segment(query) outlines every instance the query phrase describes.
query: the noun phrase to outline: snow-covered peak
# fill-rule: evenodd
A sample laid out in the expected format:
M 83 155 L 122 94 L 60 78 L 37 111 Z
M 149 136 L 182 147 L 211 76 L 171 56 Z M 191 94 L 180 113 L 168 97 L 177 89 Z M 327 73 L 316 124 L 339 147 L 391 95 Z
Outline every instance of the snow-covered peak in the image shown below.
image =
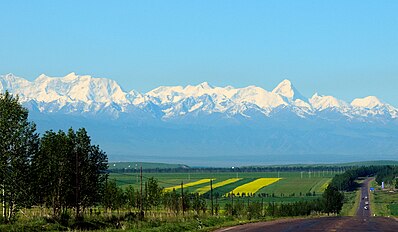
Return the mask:
M 7 73 L 9 74 L 2 75 L 0 76 L 1 80 L 4 80 L 13 81 L 19 78 L 12 73 Z
M 68 102 L 84 102 L 89 104 L 94 102 L 97 103 L 105 103 L 110 104 L 111 102 L 120 103 L 128 103 L 125 92 L 121 88 L 114 80 L 103 78 L 94 78 L 88 75 L 81 76 L 74 73 L 71 73 L 63 77 L 50 77 L 44 74 L 42 74 L 32 82 L 23 79 L 25 84 L 24 88 L 18 89 L 14 88 L 14 92 L 18 93 L 28 99 L 33 99 L 42 102 L 51 102 L 56 101 L 64 103 Z
M 0 75 L 0 92 L 5 92 L 3 91 L 7 90 L 15 94 L 18 94 L 23 97 L 21 93 L 23 89 L 30 85 L 30 82 L 22 78 L 18 77 L 11 73 L 3 75 Z
M 35 80 L 36 81 L 45 81 L 49 79 L 51 78 L 49 77 L 48 76 L 44 74 L 40 74 Z
M 161 86 L 145 94 L 135 91 L 125 92 L 114 80 L 71 73 L 63 77 L 51 77 L 43 74 L 31 82 L 12 74 L 0 75 L 0 92 L 7 90 L 14 94 L 18 94 L 22 102 L 34 101 L 39 105 L 40 111 L 54 112 L 58 111 L 79 113 L 92 112 L 99 112 L 107 107 L 111 107 L 113 112 L 133 112 L 137 107 L 144 112 L 153 113 L 153 117 L 176 117 L 191 114 L 198 118 L 200 114 L 209 115 L 216 112 L 231 117 L 235 115 L 241 115 L 245 117 L 259 113 L 271 118 L 272 112 L 289 111 L 302 118 L 315 115 L 326 109 L 322 114 L 323 118 L 328 112 L 328 108 L 349 118 L 361 118 L 361 120 L 369 119 L 380 116 L 393 119 L 398 117 L 398 110 L 389 104 L 383 103 L 376 97 L 372 96 L 355 99 L 351 105 L 332 96 L 323 96 L 316 94 L 310 99 L 304 98 L 295 88 L 289 80 L 284 80 L 271 92 L 256 86 L 251 86 L 240 88 L 235 88 L 231 86 L 221 87 L 213 87 L 207 81 L 197 85 L 179 86 Z
M 14 82 L 21 82 L 26 81 L 25 79 L 18 77 L 15 75 L 11 73 L 7 73 L 9 74 L 1 75 L 0 76 L 0 81 L 4 83 L 7 82 L 9 83 Z
M 272 93 L 274 93 L 284 97 L 290 100 L 293 100 L 300 99 L 304 101 L 308 100 L 300 94 L 298 90 L 294 87 L 290 80 L 285 79 L 285 80 L 278 84 L 276 88 L 273 89 Z
M 374 108 L 378 106 L 382 106 L 384 105 L 377 97 L 373 96 L 367 96 L 369 97 L 362 98 L 358 98 L 353 100 L 351 104 L 352 106 L 360 108 L 366 108 L 370 109 Z
M 330 108 L 339 108 L 337 109 L 347 108 L 348 106 L 348 104 L 347 103 L 332 96 L 328 96 L 318 95 L 318 93 L 315 93 L 309 100 L 313 108 L 319 111 L 321 111 Z
M 213 89 L 213 87 L 207 82 L 202 82 L 204 83 L 200 83 L 200 84 L 196 86 L 197 88 L 208 89 Z
M 255 86 L 250 86 L 243 88 L 239 89 L 236 93 L 232 98 L 235 102 L 240 103 L 249 103 L 254 104 L 262 108 L 272 108 L 277 107 L 281 105 L 286 105 L 287 103 L 283 100 L 281 96 L 272 92 L 269 92 L 259 87 Z
M 79 76 L 74 72 L 72 72 L 68 74 L 62 78 L 64 81 L 71 81 L 77 79 Z

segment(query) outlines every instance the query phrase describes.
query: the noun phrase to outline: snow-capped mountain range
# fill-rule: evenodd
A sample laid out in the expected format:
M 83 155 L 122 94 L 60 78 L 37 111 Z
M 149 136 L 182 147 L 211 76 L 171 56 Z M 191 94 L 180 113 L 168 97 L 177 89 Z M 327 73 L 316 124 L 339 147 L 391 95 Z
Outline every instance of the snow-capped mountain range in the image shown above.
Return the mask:
M 111 161 L 144 161 L 182 163 L 191 165 L 220 166 L 232 165 L 281 163 L 336 162 L 383 159 L 396 159 L 398 155 L 398 110 L 374 96 L 355 99 L 350 103 L 338 99 L 332 96 L 324 96 L 316 93 L 310 98 L 304 97 L 289 80 L 284 80 L 271 91 L 255 86 L 236 88 L 231 86 L 215 87 L 206 82 L 193 86 L 162 86 L 145 93 L 134 91 L 126 92 L 113 80 L 71 73 L 63 77 L 51 77 L 41 74 L 36 80 L 31 81 L 9 74 L 0 76 L 0 92 L 8 91 L 19 96 L 21 101 L 29 110 L 30 119 L 36 122 L 39 132 L 62 129 L 86 127 L 94 142 L 99 144 L 108 154 Z
M 37 110 L 44 113 L 56 113 L 89 115 L 93 116 L 104 112 L 114 119 L 119 118 L 121 114 L 134 114 L 139 111 L 152 118 L 157 118 L 164 121 L 192 116 L 197 117 L 218 113 L 224 118 L 242 117 L 248 119 L 260 115 L 267 117 L 273 117 L 274 112 L 287 111 L 301 118 L 308 118 L 321 117 L 325 119 L 329 119 L 327 112 L 331 112 L 331 119 L 336 120 L 336 113 L 348 120 L 372 121 L 377 120 L 395 120 L 398 116 L 398 110 L 392 106 L 381 101 L 375 96 L 354 99 L 350 104 L 331 96 L 326 96 L 315 94 L 310 98 L 304 97 L 292 84 L 289 80 L 284 80 L 270 92 L 254 85 L 242 88 L 235 88 L 231 86 L 221 87 L 214 87 L 205 82 L 195 86 L 162 86 L 145 93 L 140 93 L 134 90 L 126 93 L 114 80 L 71 73 L 63 77 L 50 77 L 43 74 L 31 82 L 25 79 L 9 74 L 0 76 L 0 92 L 7 90 L 14 94 L 18 94 L 22 102 L 28 105 L 31 110 Z

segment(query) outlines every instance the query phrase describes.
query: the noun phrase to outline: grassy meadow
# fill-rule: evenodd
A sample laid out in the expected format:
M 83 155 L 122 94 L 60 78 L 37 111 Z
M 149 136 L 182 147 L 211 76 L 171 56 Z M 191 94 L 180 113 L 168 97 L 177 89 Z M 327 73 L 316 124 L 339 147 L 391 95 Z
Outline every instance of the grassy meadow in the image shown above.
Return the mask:
M 375 188 L 375 191 L 370 193 L 370 198 L 372 214 L 374 214 L 377 216 L 391 216 L 398 217 L 398 193 L 393 191 L 388 187 L 387 185 L 385 190 L 381 190 L 381 186 L 377 185 L 376 181 L 373 180 L 370 184 L 370 186 Z

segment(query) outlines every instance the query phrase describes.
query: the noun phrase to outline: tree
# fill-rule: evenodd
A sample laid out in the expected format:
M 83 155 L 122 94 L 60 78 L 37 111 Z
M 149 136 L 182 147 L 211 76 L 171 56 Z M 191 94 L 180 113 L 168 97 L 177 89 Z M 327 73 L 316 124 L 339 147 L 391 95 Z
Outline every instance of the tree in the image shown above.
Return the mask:
M 149 208 L 156 207 L 160 204 L 160 200 L 162 196 L 163 190 L 164 189 L 160 187 L 157 180 L 155 178 L 151 177 L 152 178 L 149 178 L 146 184 L 147 184 L 147 189 L 146 187 L 147 193 L 146 192 L 147 199 L 147 203 L 146 203 Z
M 105 190 L 103 196 L 102 201 L 102 205 L 107 209 L 115 210 L 119 210 L 125 203 L 127 198 L 126 197 L 125 192 L 124 194 L 123 189 L 117 186 L 116 181 L 112 180 L 107 182 L 104 189 Z
M 344 195 L 337 190 L 338 189 L 331 185 L 329 185 L 325 190 L 325 191 L 322 196 L 324 209 L 324 212 L 328 214 L 329 216 L 329 213 L 333 213 L 337 214 L 341 211 L 343 204 L 344 199 Z
M 0 94 L 0 171 L 1 197 L 3 208 L 3 220 L 7 222 L 14 217 L 20 207 L 29 207 L 32 203 L 30 165 L 30 158 L 37 152 L 39 139 L 35 131 L 36 129 L 35 124 L 28 121 L 28 111 L 19 102 L 19 98 L 12 95 L 7 91 L 3 94 Z
M 70 128 L 68 132 L 68 136 L 72 150 L 72 151 L 69 157 L 72 171 L 69 176 L 73 179 L 73 187 L 74 191 L 73 198 L 69 198 L 70 203 L 72 201 L 76 211 L 76 218 L 81 217 L 81 210 L 91 206 L 100 201 L 102 189 L 103 189 L 107 178 L 107 174 L 106 171 L 108 167 L 107 156 L 98 146 L 91 145 L 91 140 L 84 128 L 80 128 L 76 133 Z
M 137 199 L 140 197 L 136 195 L 136 191 L 134 190 L 133 186 L 129 185 L 130 186 L 126 187 L 125 194 L 126 200 L 126 204 L 127 208 L 131 211 L 133 207 L 134 208 L 137 207 L 136 203 L 136 199 Z
M 199 195 L 199 193 L 194 193 L 191 195 L 192 201 L 192 207 L 196 214 L 199 215 L 200 211 L 203 211 L 206 207 L 206 203 L 204 198 Z
M 60 217 L 62 209 L 66 210 L 68 207 L 67 200 L 69 195 L 73 194 L 72 181 L 70 177 L 71 165 L 69 157 L 72 151 L 68 137 L 62 130 L 57 133 L 51 131 L 47 131 L 40 140 L 39 152 L 33 157 L 32 164 L 37 185 L 35 193 L 36 197 L 36 201 L 53 209 L 53 217 L 57 218 Z

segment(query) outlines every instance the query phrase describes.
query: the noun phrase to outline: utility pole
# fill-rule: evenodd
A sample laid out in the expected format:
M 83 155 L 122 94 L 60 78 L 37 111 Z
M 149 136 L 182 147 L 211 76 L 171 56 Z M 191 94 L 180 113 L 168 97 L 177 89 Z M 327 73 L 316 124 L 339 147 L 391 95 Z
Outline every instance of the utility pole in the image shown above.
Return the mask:
M 210 191 L 211 205 L 211 211 L 212 217 L 214 215 L 213 204 L 213 190 L 212 183 L 212 179 L 210 179 Z
M 3 208 L 2 206 L 3 210 L 3 218 L 5 221 L 6 222 L 7 222 L 6 207 L 5 191 L 5 184 L 3 184 L 2 194 L 3 198 L 2 204 Z
M 79 173 L 80 175 L 79 166 L 79 162 L 78 157 L 79 159 L 78 153 L 79 152 L 75 151 L 75 168 L 76 173 L 75 178 L 76 184 L 75 193 L 76 211 L 76 217 L 77 219 L 80 215 L 80 207 L 79 202 L 80 186 Z
M 183 217 L 184 215 L 184 197 L 183 184 L 183 180 L 181 183 L 181 199 L 182 211 Z
M 143 207 L 143 193 L 142 189 L 143 191 L 142 180 L 143 176 L 142 175 L 142 166 L 141 164 L 140 171 L 140 215 L 142 220 L 144 216 Z
M 218 215 L 219 211 L 218 198 L 218 193 L 216 196 L 216 215 Z
M 232 204 L 231 202 L 232 210 L 232 215 L 234 211 L 234 194 L 232 190 L 231 194 Z
M 138 177 L 137 164 L 135 164 L 136 180 L 136 183 L 138 183 Z

